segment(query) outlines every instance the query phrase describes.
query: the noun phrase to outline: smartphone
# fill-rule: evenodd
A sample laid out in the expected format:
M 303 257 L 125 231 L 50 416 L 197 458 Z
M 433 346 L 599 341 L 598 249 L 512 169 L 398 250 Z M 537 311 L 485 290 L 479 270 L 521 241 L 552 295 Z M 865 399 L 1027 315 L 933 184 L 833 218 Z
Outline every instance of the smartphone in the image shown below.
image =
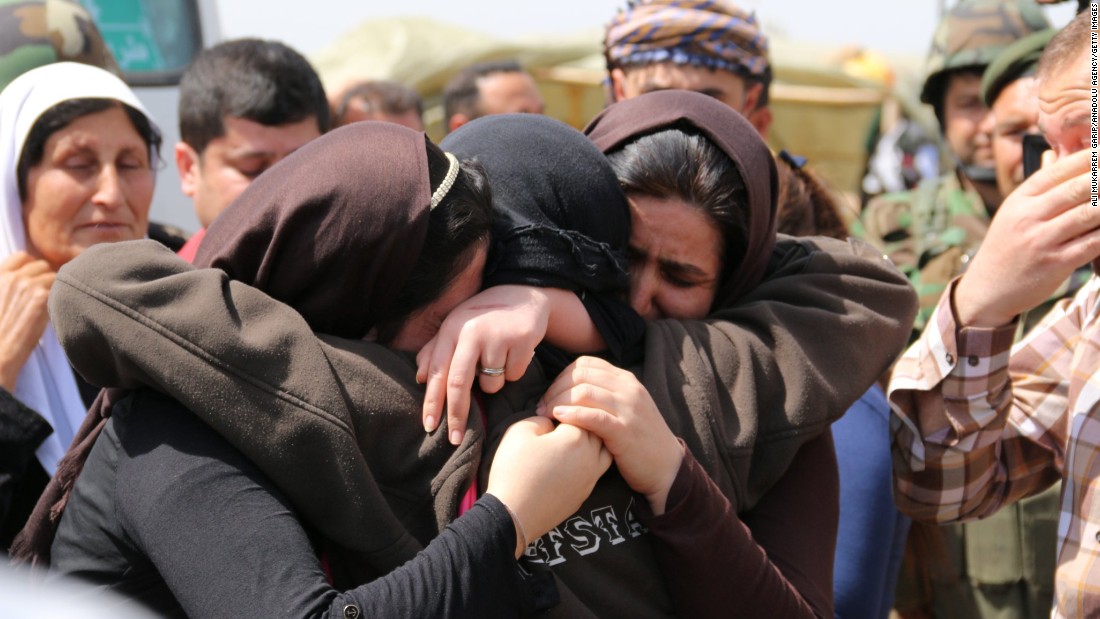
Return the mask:
M 1022 137 L 1023 163 L 1024 178 L 1029 177 L 1040 168 L 1043 153 L 1051 148 L 1045 137 L 1040 134 L 1028 134 Z

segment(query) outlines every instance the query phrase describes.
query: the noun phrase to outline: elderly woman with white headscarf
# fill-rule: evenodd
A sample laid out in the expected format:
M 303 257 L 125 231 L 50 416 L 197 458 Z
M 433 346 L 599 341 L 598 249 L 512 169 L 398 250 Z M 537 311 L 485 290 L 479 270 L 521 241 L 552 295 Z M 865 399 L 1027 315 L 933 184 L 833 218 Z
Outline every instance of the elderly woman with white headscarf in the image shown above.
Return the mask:
M 49 323 L 45 301 L 58 269 L 85 249 L 96 243 L 138 239 L 146 235 L 161 133 L 131 90 L 117 76 L 98 68 L 76 63 L 57 63 L 29 71 L 10 83 L 0 94 L 0 304 L 0 545 L 6 550 L 75 434 L 96 391 L 74 374 Z

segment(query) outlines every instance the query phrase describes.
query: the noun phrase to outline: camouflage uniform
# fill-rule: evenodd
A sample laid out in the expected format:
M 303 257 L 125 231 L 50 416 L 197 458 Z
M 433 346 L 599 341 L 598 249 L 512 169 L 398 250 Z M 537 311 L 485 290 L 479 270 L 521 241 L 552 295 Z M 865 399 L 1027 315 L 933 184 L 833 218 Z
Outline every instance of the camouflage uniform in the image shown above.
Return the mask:
M 951 279 L 961 273 L 980 245 L 989 227 L 990 215 L 977 191 L 964 189 L 955 171 L 938 178 L 923 180 L 914 191 L 882 195 L 869 203 L 855 232 L 884 251 L 907 276 L 918 293 L 920 308 L 914 328 L 914 340 L 921 331 Z
M 957 170 L 936 179 L 926 179 L 913 191 L 876 197 L 865 207 L 861 222 L 854 227 L 854 232 L 883 249 L 909 277 L 920 297 L 921 310 L 915 325 L 914 340 L 920 331 L 950 280 L 961 272 L 980 244 L 989 225 L 989 214 L 977 192 L 964 190 Z M 980 69 L 992 62 L 1006 47 L 1019 38 L 1050 27 L 1037 4 L 1029 0 L 965 0 L 945 16 L 936 29 L 926 67 L 926 78 L 920 96 L 923 103 L 936 104 L 941 100 L 947 75 L 956 70 Z
M 897 590 L 896 605 L 899 611 L 930 610 L 935 617 L 1031 618 L 1049 617 L 1052 600 L 1060 486 L 1006 507 L 985 521 L 934 528 L 941 543 L 933 542 L 923 566 L 907 561 Z M 927 179 L 911 192 L 880 196 L 868 204 L 855 231 L 884 250 L 907 275 L 918 293 L 921 307 L 913 337 L 922 329 L 950 280 L 962 273 L 985 237 L 991 216 L 976 191 L 965 189 L 956 170 L 937 179 Z M 927 76 L 920 98 L 927 104 L 942 99 L 946 72 L 986 66 L 1011 42 L 1049 26 L 1037 6 L 1030 2 L 999 2 L 992 0 L 967 0 L 950 12 L 938 26 L 929 56 Z M 1063 285 L 1056 298 L 1070 294 L 1088 278 L 1078 273 Z M 1021 319 L 1021 330 L 1046 312 L 1040 307 Z
M 77 3 L 69 0 L 0 0 L 0 91 L 16 77 L 33 68 L 60 61 L 72 61 L 98 66 L 121 76 L 119 68 L 88 12 Z

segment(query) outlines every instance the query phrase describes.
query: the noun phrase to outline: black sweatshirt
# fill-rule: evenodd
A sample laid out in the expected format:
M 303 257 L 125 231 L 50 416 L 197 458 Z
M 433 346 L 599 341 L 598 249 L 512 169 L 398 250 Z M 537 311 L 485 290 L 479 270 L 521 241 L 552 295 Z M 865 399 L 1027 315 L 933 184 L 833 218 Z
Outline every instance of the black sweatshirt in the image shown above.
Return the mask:
M 174 400 L 145 389 L 120 402 L 91 453 L 61 521 L 52 549 L 54 569 L 107 585 L 167 616 L 214 617 L 421 617 L 520 616 L 556 602 L 556 593 L 546 573 L 532 576 L 514 560 L 515 530 L 508 512 L 496 498 L 486 494 L 468 513 L 454 522 L 417 557 L 389 575 L 346 592 L 336 591 L 327 581 L 315 548 L 288 501 L 251 462 Z

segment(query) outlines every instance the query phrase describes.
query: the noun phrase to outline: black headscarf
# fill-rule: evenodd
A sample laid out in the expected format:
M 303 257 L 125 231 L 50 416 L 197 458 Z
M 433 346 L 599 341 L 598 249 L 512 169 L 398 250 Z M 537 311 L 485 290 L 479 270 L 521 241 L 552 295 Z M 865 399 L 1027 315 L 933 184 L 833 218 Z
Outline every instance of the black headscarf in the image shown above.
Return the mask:
M 516 114 L 483 117 L 465 125 L 444 139 L 440 146 L 460 157 L 477 159 L 487 173 L 493 192 L 493 241 L 484 285 L 520 284 L 562 288 L 578 292 L 608 347 L 609 356 L 616 362 L 631 362 L 640 356 L 645 324 L 622 299 L 629 287 L 628 264 L 625 253 L 630 234 L 630 207 L 606 158 L 580 132 L 556 120 L 538 115 Z M 557 357 L 547 369 L 551 372 L 565 359 Z M 539 357 L 547 364 L 547 354 Z
M 778 182 L 774 158 L 754 127 L 736 111 L 712 97 L 689 91 L 665 90 L 650 93 L 614 104 L 603 111 L 586 126 L 585 133 L 605 154 L 614 151 L 641 137 L 667 128 L 687 125 L 697 129 L 732 160 L 745 182 L 749 202 L 746 213 L 748 247 L 743 262 L 735 269 L 724 269 L 713 308 L 727 307 L 761 282 L 775 243 L 776 229 L 776 201 Z
M 424 134 L 391 123 L 363 122 L 342 127 L 308 143 L 261 175 L 210 227 L 197 254 L 195 266 L 221 268 L 233 279 L 246 283 L 295 308 L 316 332 L 361 339 L 393 303 L 419 257 L 426 233 L 431 194 L 426 148 L 437 148 L 426 142 Z

